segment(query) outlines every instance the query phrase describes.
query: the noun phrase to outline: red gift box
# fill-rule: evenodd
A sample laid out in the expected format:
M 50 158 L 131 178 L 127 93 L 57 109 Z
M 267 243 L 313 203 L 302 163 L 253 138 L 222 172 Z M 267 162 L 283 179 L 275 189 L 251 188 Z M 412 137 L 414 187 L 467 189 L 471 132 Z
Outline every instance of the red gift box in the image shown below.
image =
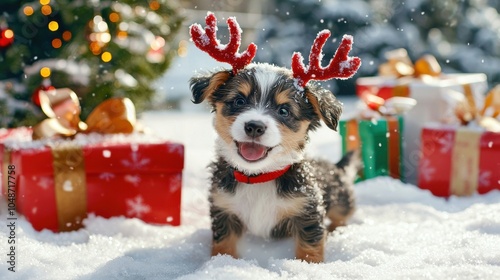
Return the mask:
M 21 140 L 26 140 L 31 138 L 32 132 L 31 128 L 24 127 L 20 127 L 22 128 L 8 129 L 4 128 L 0 129 L 0 175 L 1 181 L 0 179 L 1 194 L 7 197 L 7 192 L 9 177 L 3 174 L 8 174 L 8 166 L 10 162 L 10 153 L 8 153 L 4 146 L 4 141 Z M 15 179 L 18 177 L 13 176 L 9 179 L 11 179 L 11 184 L 15 185 L 17 181 Z
M 16 202 L 18 211 L 23 214 L 36 230 L 48 229 L 56 232 L 78 229 L 88 212 L 107 218 L 115 216 L 136 217 L 148 223 L 178 225 L 180 224 L 182 172 L 184 161 L 184 147 L 180 144 L 167 142 L 155 143 L 119 143 L 101 142 L 79 146 L 71 141 L 66 141 L 60 145 L 25 148 L 10 151 L 10 164 L 14 165 L 17 175 Z
M 425 127 L 422 131 L 422 137 L 421 158 L 419 168 L 419 188 L 430 190 L 435 196 L 447 197 L 454 195 L 471 195 L 475 193 L 483 194 L 495 189 L 500 189 L 500 133 L 489 132 L 465 127 L 457 128 L 442 125 L 437 127 Z

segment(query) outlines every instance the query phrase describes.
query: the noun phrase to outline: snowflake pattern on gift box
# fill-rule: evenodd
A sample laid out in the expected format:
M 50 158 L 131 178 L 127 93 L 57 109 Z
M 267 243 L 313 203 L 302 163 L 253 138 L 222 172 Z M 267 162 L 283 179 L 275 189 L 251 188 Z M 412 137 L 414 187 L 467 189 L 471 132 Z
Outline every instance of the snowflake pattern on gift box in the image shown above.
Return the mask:
M 441 146 L 440 150 L 439 148 L 440 153 L 445 154 L 451 151 L 454 146 L 454 141 L 452 133 L 446 133 L 443 137 L 438 139 L 437 141 Z
M 175 153 L 181 155 L 183 152 L 183 146 L 180 144 L 170 144 L 169 143 L 168 148 L 169 153 Z
M 481 171 L 479 177 L 478 182 L 479 180 L 479 186 L 486 186 L 484 187 L 490 186 L 491 181 L 491 177 L 492 173 L 491 171 Z
M 132 184 L 136 187 L 140 184 L 141 180 L 140 176 L 138 175 L 125 175 L 124 178 L 125 181 L 130 183 Z
M 420 168 L 420 172 L 423 179 L 428 182 L 432 179 L 436 170 L 431 164 L 431 162 L 427 159 L 423 159 Z
M 115 175 L 112 173 L 106 172 L 99 174 L 99 179 L 101 179 L 101 180 L 109 182 L 111 179 L 115 178 Z
M 144 203 L 142 196 L 138 195 L 132 199 L 128 199 L 126 200 L 127 208 L 127 215 L 130 216 L 134 217 L 141 218 L 143 214 L 148 213 L 151 211 L 151 207 L 148 205 Z
M 172 193 L 176 192 L 181 188 L 182 182 L 182 175 L 180 174 L 176 174 L 178 175 L 172 176 L 169 180 L 169 192 Z
M 134 169 L 141 169 L 145 167 L 149 164 L 151 160 L 148 158 L 142 158 L 137 150 L 133 150 L 131 153 L 130 161 L 129 159 L 125 159 L 121 160 L 121 164 L 125 167 L 131 168 Z

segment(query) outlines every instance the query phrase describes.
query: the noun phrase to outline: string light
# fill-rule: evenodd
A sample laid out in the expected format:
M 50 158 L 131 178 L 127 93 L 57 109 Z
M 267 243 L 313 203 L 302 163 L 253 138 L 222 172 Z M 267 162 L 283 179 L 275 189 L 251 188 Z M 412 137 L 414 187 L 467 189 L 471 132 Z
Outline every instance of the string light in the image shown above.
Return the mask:
M 159 50 L 159 49 L 164 47 L 165 46 L 165 42 L 164 38 L 160 37 L 161 36 L 156 36 L 155 40 L 150 44 L 151 48 L 154 50 Z
M 62 41 L 60 39 L 56 38 L 57 39 L 53 39 L 52 42 L 52 46 L 57 49 L 58 47 L 59 49 L 62 45 Z
M 120 30 L 119 32 L 118 30 L 117 37 L 119 39 L 123 39 L 127 38 L 128 34 L 126 31 L 124 31 Z
M 158 10 L 160 7 L 160 3 L 158 1 L 154 0 L 152 1 L 151 1 L 149 5 L 152 10 Z
M 6 29 L 4 32 L 3 36 L 8 39 L 9 39 L 13 38 L 14 34 L 12 30 L 10 29 Z
M 45 5 L 41 7 L 41 10 L 42 14 L 46 15 L 47 16 L 51 14 L 52 13 L 52 9 L 51 6 L 47 5 Z
M 101 48 L 97 42 L 91 42 L 89 46 L 90 48 L 90 49 L 94 55 L 97 55 L 101 53 Z
M 23 10 L 23 11 L 26 16 L 30 16 L 33 15 L 34 11 L 34 9 L 30 6 L 25 6 Z
M 110 21 L 113 22 L 118 22 L 120 19 L 120 17 L 118 13 L 114 12 L 112 12 L 109 16 Z
M 50 0 L 41 0 L 39 1 L 41 5 L 48 5 L 50 2 Z
M 56 21 L 52 21 L 50 22 L 49 22 L 48 26 L 49 30 L 53 31 L 57 31 L 59 29 L 59 25 Z
M 44 78 L 48 78 L 51 74 L 51 72 L 50 68 L 46 67 L 44 67 L 40 69 L 40 75 Z
M 63 39 L 66 41 L 67 41 L 71 40 L 72 37 L 72 33 L 69 31 L 64 31 L 62 35 Z
M 90 43 L 89 47 L 91 51 L 94 55 L 98 55 L 102 53 L 103 50 L 108 44 L 111 40 L 111 35 L 109 32 L 108 25 L 103 19 L 101 15 L 97 15 L 89 22 L 89 26 L 92 32 L 88 36 Z M 111 59 L 110 57 L 108 61 Z
M 101 56 L 102 61 L 107 62 L 111 61 L 112 57 L 111 53 L 109 52 L 104 52 Z

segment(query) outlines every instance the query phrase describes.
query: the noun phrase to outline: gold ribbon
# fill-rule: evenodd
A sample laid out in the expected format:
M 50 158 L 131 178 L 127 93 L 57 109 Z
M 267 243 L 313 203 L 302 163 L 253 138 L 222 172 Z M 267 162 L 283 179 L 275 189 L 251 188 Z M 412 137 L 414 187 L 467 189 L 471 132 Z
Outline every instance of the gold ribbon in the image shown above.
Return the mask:
M 480 144 L 481 133 L 474 131 L 463 129 L 457 129 L 455 137 L 455 142 L 452 154 L 452 158 L 451 165 L 452 165 L 450 185 L 451 194 L 462 196 L 469 196 L 476 192 L 478 185 L 479 176 Z
M 71 137 L 79 133 L 87 133 L 94 132 L 106 134 L 121 133 L 132 133 L 136 124 L 135 106 L 129 98 L 111 98 L 98 105 L 90 114 L 85 123 L 80 120 L 81 107 L 76 93 L 69 89 L 64 88 L 45 91 L 40 91 L 40 106 L 48 118 L 33 127 L 33 139 L 48 138 L 55 136 Z M 59 231 L 69 231 L 81 228 L 83 219 L 87 216 L 87 190 L 83 152 L 81 148 L 65 144 L 51 147 L 53 162 L 54 180 L 58 225 Z
M 500 122 L 497 118 L 500 114 L 500 85 L 496 86 L 487 93 L 483 107 L 480 111 L 476 109 L 476 105 L 472 96 L 472 91 L 469 84 L 468 87 L 464 84 L 464 92 L 466 97 L 463 101 L 458 103 L 455 109 L 455 113 L 462 125 L 466 125 L 475 120 L 482 127 L 491 132 L 500 132 Z
M 87 215 L 87 190 L 83 152 L 81 148 L 71 145 L 58 146 L 51 148 L 53 159 L 54 182 L 58 223 L 59 231 L 69 231 L 76 230 L 82 227 L 82 221 Z
M 385 55 L 387 61 L 379 66 L 379 75 L 386 76 L 395 76 L 399 78 L 404 77 L 419 77 L 425 79 L 428 77 L 437 77 L 441 75 L 441 68 L 435 57 L 431 55 L 424 55 L 421 57 L 413 64 L 406 50 L 402 48 L 386 52 Z
M 45 91 L 40 91 L 40 104 L 42 111 L 49 117 L 33 127 L 33 139 L 48 138 L 55 136 L 70 137 L 82 132 L 95 132 L 107 134 L 120 133 L 129 133 L 133 132 L 136 122 L 135 107 L 131 100 L 127 98 L 111 98 L 103 102 L 96 107 L 87 118 L 87 123 L 81 122 L 80 117 L 81 109 L 78 97 L 72 90 L 65 88 Z
M 425 55 L 421 57 L 413 64 L 406 50 L 402 48 L 386 52 L 384 55 L 387 61 L 379 66 L 378 73 L 382 76 L 389 76 L 398 77 L 397 82 L 392 91 L 393 96 L 398 97 L 409 97 L 410 93 L 409 86 L 413 78 L 418 78 L 425 82 L 441 75 L 441 68 L 435 57 L 431 55 Z
M 8 180 L 9 176 L 8 175 L 8 167 L 11 163 L 11 150 L 7 147 L 4 144 L 3 148 L 2 163 L 2 191 L 8 199 L 8 185 L 9 187 Z

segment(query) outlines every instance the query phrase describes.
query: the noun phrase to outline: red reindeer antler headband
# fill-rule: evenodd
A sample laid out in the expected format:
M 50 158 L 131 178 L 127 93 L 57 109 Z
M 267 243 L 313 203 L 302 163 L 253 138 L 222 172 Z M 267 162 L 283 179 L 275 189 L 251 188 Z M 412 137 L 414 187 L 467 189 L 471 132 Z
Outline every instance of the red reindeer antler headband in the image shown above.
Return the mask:
M 218 61 L 222 62 L 226 62 L 232 65 L 233 69 L 233 74 L 236 74 L 239 70 L 243 69 L 246 65 L 250 64 L 256 53 L 258 47 L 252 42 L 242 54 L 238 53 L 241 42 L 241 36 L 242 30 L 234 17 L 227 18 L 227 22 L 229 30 L 229 41 L 227 45 L 222 45 L 216 37 L 217 29 L 217 20 L 214 14 L 209 11 L 205 19 L 207 25 L 204 29 L 198 24 L 194 24 L 190 26 L 190 34 L 193 41 L 198 48 L 208 53 L 212 57 Z
M 295 52 L 292 57 L 292 67 L 293 77 L 298 80 L 298 86 L 304 87 L 309 80 L 328 80 L 333 78 L 346 79 L 352 77 L 360 67 L 362 61 L 357 57 L 349 57 L 348 54 L 351 49 L 353 41 L 353 37 L 345 34 L 334 56 L 327 67 L 321 67 L 322 49 L 327 40 L 330 36 L 330 31 L 324 30 L 319 32 L 312 46 L 309 58 L 309 66 L 303 65 L 303 55 L 299 52 Z M 228 45 L 222 45 L 216 37 L 217 27 L 217 19 L 213 13 L 209 12 L 205 18 L 206 26 L 204 29 L 198 24 L 191 25 L 190 30 L 191 37 L 196 46 L 207 53 L 218 61 L 231 64 L 233 68 L 233 74 L 235 74 L 249 64 L 250 64 L 256 53 L 257 46 L 252 42 L 242 54 L 238 53 L 241 42 L 241 36 L 242 30 L 234 17 L 228 18 L 227 22 L 230 34 Z
M 309 80 L 328 80 L 333 78 L 344 79 L 352 77 L 358 70 L 361 64 L 360 58 L 356 57 L 349 57 L 348 55 L 351 49 L 353 41 L 353 37 L 349 35 L 344 35 L 342 40 L 333 57 L 330 61 L 328 66 L 324 68 L 320 65 L 323 56 L 322 49 L 331 33 L 327 30 L 319 32 L 311 48 L 309 59 L 309 65 L 305 66 L 303 63 L 303 55 L 299 52 L 295 52 L 292 57 L 292 64 L 291 64 L 293 75 L 298 81 L 299 86 L 304 87 Z

